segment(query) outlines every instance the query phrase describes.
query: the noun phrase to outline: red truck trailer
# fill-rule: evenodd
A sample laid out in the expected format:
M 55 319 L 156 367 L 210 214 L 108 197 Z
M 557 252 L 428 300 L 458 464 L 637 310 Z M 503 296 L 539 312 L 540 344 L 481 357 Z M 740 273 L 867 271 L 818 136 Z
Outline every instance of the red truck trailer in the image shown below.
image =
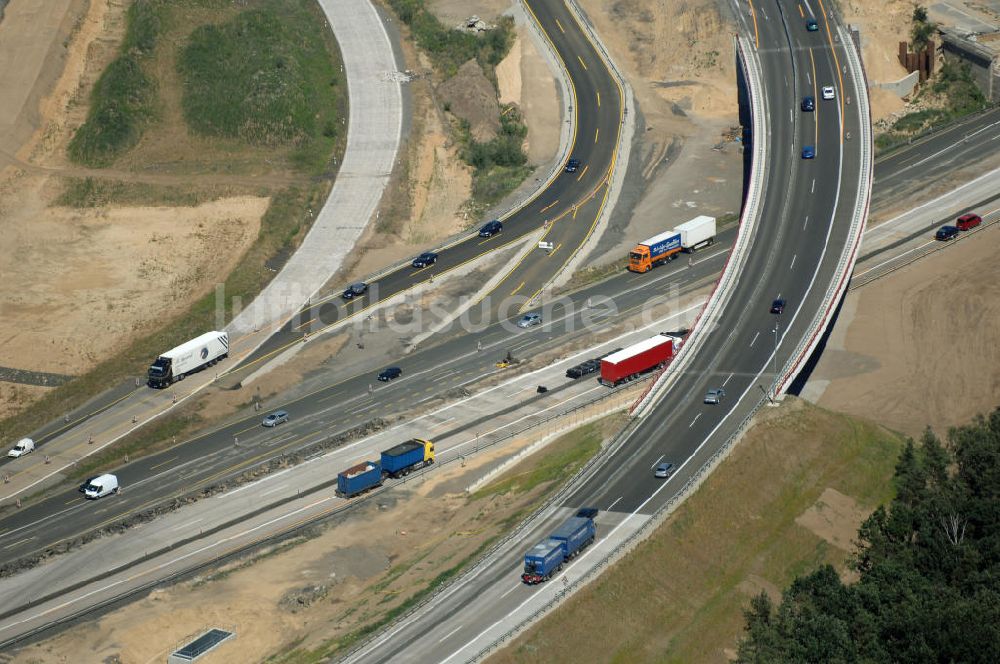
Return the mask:
M 633 379 L 670 361 L 679 348 L 680 340 L 674 337 L 662 333 L 611 354 L 601 360 L 601 375 L 598 381 L 603 384 L 612 387 Z

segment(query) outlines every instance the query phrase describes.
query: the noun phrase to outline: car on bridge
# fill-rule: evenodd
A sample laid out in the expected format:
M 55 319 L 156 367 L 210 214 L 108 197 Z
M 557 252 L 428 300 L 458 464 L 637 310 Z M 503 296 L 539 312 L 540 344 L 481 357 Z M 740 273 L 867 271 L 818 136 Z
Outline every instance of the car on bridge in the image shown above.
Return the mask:
M 814 97 L 810 96 L 806 96 L 802 98 L 801 106 L 801 110 L 805 112 L 809 112 L 814 111 L 815 107 L 815 102 Z
M 802 150 L 802 159 L 815 159 L 815 148 L 812 146 L 804 146 Z
M 575 173 L 579 168 L 581 164 L 579 159 L 572 158 L 567 161 L 564 169 L 566 173 Z
M 342 298 L 346 300 L 353 300 L 354 298 L 363 296 L 368 291 L 368 285 L 363 282 L 358 282 L 350 285 L 342 294 Z
M 808 18 L 805 23 L 807 31 L 812 32 L 818 31 L 819 27 L 817 21 L 813 18 Z
M 835 88 L 832 86 L 824 86 L 821 91 L 821 95 L 824 100 L 831 100 L 835 99 Z
M 774 299 L 770 308 L 770 313 L 773 314 L 779 315 L 783 313 L 786 304 L 785 299 L 779 298 Z
M 724 389 L 720 388 L 715 388 L 708 390 L 703 400 L 704 404 L 716 405 L 720 404 L 722 399 L 725 395 Z
M 502 223 L 498 220 L 495 219 L 483 225 L 478 233 L 480 237 L 491 237 L 494 235 L 502 233 L 503 227 Z
M 438 254 L 434 252 L 424 252 L 412 261 L 412 267 L 417 268 L 425 268 L 435 264 L 438 258 Z
M 951 225 L 944 225 L 935 234 L 935 240 L 946 241 L 951 240 L 957 237 L 959 233 L 959 228 Z
M 956 221 L 955 226 L 961 231 L 967 231 L 980 225 L 982 221 L 981 217 L 975 214 L 968 213 L 961 216 Z
M 665 479 L 670 477 L 674 472 L 674 465 L 668 462 L 664 462 L 657 465 L 654 471 L 654 476 L 657 478 L 661 478 Z

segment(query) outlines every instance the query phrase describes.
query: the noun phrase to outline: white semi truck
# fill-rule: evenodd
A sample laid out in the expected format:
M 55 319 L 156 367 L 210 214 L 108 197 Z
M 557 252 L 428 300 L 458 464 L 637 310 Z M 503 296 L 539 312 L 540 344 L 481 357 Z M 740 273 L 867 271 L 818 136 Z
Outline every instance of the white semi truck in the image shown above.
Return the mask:
M 148 369 L 148 383 L 151 388 L 162 388 L 167 387 L 176 381 L 182 380 L 186 375 L 217 363 L 228 356 L 229 348 L 229 338 L 226 332 L 213 331 L 202 335 L 160 355 Z
M 681 234 L 681 246 L 685 252 L 692 252 L 703 247 L 713 244 L 716 233 L 716 218 L 702 215 L 680 225 L 675 228 L 673 232 Z

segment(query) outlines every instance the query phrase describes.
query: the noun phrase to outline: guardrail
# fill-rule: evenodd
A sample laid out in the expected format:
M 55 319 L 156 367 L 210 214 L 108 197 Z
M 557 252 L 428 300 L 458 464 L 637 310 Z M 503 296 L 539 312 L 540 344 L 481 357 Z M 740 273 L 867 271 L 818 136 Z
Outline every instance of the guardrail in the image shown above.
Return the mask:
M 866 73 L 853 39 L 838 24 L 838 38 L 844 46 L 845 55 L 852 74 L 851 79 L 854 83 L 853 94 L 859 109 L 859 142 L 862 161 L 854 211 L 849 234 L 853 241 L 846 244 L 837 265 L 831 282 L 823 299 L 824 304 L 817 313 L 810 327 L 776 377 L 772 392 L 776 398 L 784 393 L 803 365 L 818 345 L 833 313 L 847 289 L 857 257 L 870 204 L 874 166 L 873 139 Z
M 637 417 L 643 417 L 659 395 L 667 391 L 685 370 L 707 337 L 706 331 L 711 331 L 722 309 L 728 302 L 746 261 L 759 218 L 764 184 L 764 167 L 767 157 L 767 147 L 765 123 L 766 114 L 766 101 L 763 96 L 763 75 L 756 53 L 742 37 L 734 37 L 734 46 L 739 53 L 751 99 L 753 126 L 753 144 L 754 154 L 751 167 L 750 186 L 736 241 L 728 257 L 721 276 L 707 302 L 692 325 L 690 334 L 675 360 L 661 372 L 637 401 L 631 412 Z
M 623 540 L 593 566 L 574 580 L 566 582 L 545 605 L 537 609 L 473 656 L 470 661 L 480 661 L 500 648 L 546 614 L 558 606 L 564 599 L 595 579 L 609 566 L 631 551 L 639 543 L 645 539 L 669 517 L 676 508 L 693 493 L 721 461 L 726 458 L 746 430 L 753 417 L 766 401 L 765 397 L 761 397 L 725 443 L 689 478 L 685 484 L 638 529 Z

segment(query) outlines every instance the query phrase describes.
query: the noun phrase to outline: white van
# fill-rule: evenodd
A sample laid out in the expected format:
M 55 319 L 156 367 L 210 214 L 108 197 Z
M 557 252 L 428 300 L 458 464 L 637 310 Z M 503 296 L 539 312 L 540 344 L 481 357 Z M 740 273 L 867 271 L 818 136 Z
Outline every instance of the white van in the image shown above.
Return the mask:
M 32 439 L 28 438 L 22 438 L 8 453 L 7 457 L 17 458 L 29 453 L 35 449 L 35 445 Z
M 84 492 L 85 497 L 89 499 L 97 499 L 112 494 L 117 494 L 119 490 L 119 484 L 116 476 L 111 474 L 104 474 L 90 480 L 90 483 L 85 487 Z

